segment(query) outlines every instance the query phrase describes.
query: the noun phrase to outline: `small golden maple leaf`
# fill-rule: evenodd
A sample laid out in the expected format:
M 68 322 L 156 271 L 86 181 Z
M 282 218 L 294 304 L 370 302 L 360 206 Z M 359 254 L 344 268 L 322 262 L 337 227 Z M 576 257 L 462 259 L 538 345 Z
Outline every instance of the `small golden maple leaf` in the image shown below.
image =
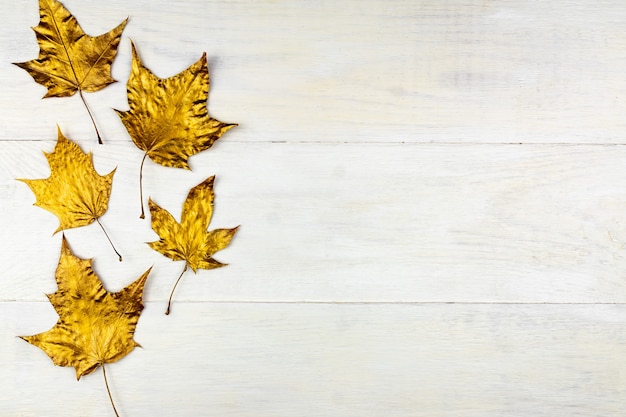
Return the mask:
M 35 205 L 47 210 L 57 216 L 60 222 L 58 227 L 54 233 L 70 228 L 84 226 L 96 221 L 105 233 L 103 226 L 99 219 L 107 210 L 115 169 L 103 176 L 98 174 L 94 168 L 91 153 L 85 154 L 78 145 L 65 137 L 58 127 L 58 140 L 52 153 L 44 153 L 50 166 L 51 175 L 45 179 L 17 179 L 28 185 L 36 196 Z
M 132 41 L 132 69 L 127 85 L 127 92 L 130 111 L 116 110 L 135 145 L 145 153 L 140 166 L 140 180 L 141 218 L 144 218 L 143 199 L 141 183 L 142 177 L 141 173 L 146 156 L 155 162 L 164 166 L 190 169 L 188 162 L 189 157 L 209 148 L 227 131 L 237 125 L 220 122 L 208 115 L 207 103 L 210 83 L 206 57 L 206 53 L 195 63 L 177 75 L 164 79 L 158 77 L 145 67 L 139 57 Z
M 38 58 L 25 62 L 15 64 L 29 73 L 35 81 L 49 89 L 44 97 L 62 97 L 74 95 L 78 91 L 80 96 L 88 111 L 94 125 L 100 143 L 102 143 L 100 136 L 90 111 L 81 92 L 95 92 L 116 81 L 111 76 L 111 65 L 116 55 L 121 36 L 128 19 L 107 33 L 94 37 L 86 35 L 73 15 L 58 0 L 39 0 L 40 22 L 34 29 L 40 49 Z
M 92 268 L 92 259 L 80 259 L 72 253 L 66 240 L 63 235 L 60 258 L 55 275 L 58 288 L 54 293 L 48 294 L 48 298 L 59 316 L 57 323 L 48 331 L 31 336 L 19 336 L 24 340 L 43 350 L 57 366 L 70 366 L 75 368 L 77 380 L 102 366 L 104 371 L 104 364 L 118 361 L 139 345 L 134 339 L 134 333 L 140 315 L 143 309 L 142 299 L 143 289 L 151 269 L 143 273 L 139 278 L 119 292 L 113 293 L 106 291 Z
M 214 191 L 213 192 L 214 176 L 211 176 L 190 190 L 183 205 L 180 223 L 166 210 L 159 206 L 150 199 L 149 204 L 152 229 L 159 235 L 160 240 L 148 243 L 152 249 L 174 260 L 185 260 L 185 267 L 175 283 L 169 298 L 166 314 L 169 314 L 171 301 L 175 289 L 188 266 L 195 272 L 199 269 L 212 269 L 227 266 L 212 257 L 214 253 L 227 247 L 239 226 L 231 229 L 219 229 L 208 231 L 213 211 Z

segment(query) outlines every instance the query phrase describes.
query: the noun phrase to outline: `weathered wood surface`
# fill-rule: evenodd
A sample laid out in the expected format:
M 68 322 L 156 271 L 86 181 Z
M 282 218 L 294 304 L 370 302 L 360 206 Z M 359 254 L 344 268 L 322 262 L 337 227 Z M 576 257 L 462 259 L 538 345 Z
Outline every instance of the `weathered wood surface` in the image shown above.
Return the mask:
M 215 256 L 230 265 L 224 269 L 187 274 L 176 297 L 196 301 L 287 301 L 624 302 L 626 295 L 624 283 L 626 233 L 625 146 L 366 144 L 276 144 L 224 142 L 191 160 L 193 172 L 145 164 L 145 192 L 179 219 L 183 201 L 189 188 L 216 173 L 216 201 L 213 227 L 242 226 L 231 247 Z M 11 142 L 0 143 L 4 155 L 0 175 L 1 223 L 7 237 L 19 236 L 0 253 L 7 277 L 0 282 L 0 293 L 5 300 L 43 300 L 43 290 L 54 291 L 52 276 L 59 255 L 60 235 L 51 236 L 58 224 L 56 216 L 31 205 L 35 199 L 29 188 L 14 177 L 39 178 L 48 176 L 47 162 L 39 150 L 53 150 L 53 142 Z M 130 143 L 114 143 L 96 149 L 95 166 L 103 173 L 117 167 L 110 206 L 102 220 L 126 260 L 120 264 L 97 225 L 65 231 L 72 248 L 82 257 L 95 257 L 96 269 L 110 285 L 118 289 L 152 265 L 156 265 L 146 299 L 163 300 L 183 266 L 151 250 L 145 243 L 157 239 L 148 219 L 139 220 L 138 169 L 141 153 Z M 28 155 L 28 166 L 19 155 Z M 42 261 L 33 264 L 33 255 Z
M 626 338 L 623 327 L 626 314 L 622 305 L 479 305 L 455 304 L 415 305 L 228 303 L 180 303 L 167 319 L 162 316 L 163 303 L 148 303 L 135 337 L 144 346 L 106 369 L 122 415 L 257 416 L 353 417 L 390 415 L 403 416 L 461 416 L 490 417 L 535 415 L 548 417 L 558 415 L 620 417 L 626 404 L 623 357 Z M 11 381 L 3 386 L 2 397 L 14 416 L 111 416 L 100 370 L 76 382 L 73 369 L 54 367 L 42 352 L 15 338 L 8 338 L 0 348 L 3 357 L 12 356 Z M 54 310 L 44 303 L 0 303 L 2 334 L 19 334 L 40 331 L 56 321 Z
M 127 109 L 124 88 L 130 65 L 130 37 L 136 42 L 145 64 L 163 78 L 181 71 L 207 51 L 213 82 L 210 104 L 212 113 L 220 119 L 241 123 L 233 140 L 267 141 L 380 142 L 444 142 L 623 143 L 626 88 L 622 80 L 626 63 L 626 37 L 623 30 L 626 8 L 621 0 L 596 1 L 562 0 L 543 2 L 469 0 L 345 1 L 223 1 L 112 0 L 95 4 L 78 0 L 64 1 L 89 34 L 100 34 L 130 16 L 113 74 L 118 84 L 87 97 L 101 122 L 105 139 L 126 141 L 127 136 L 111 107 Z M 73 136 L 93 137 L 92 128 L 78 98 L 39 100 L 45 91 L 16 66 L 0 65 L 4 105 L 0 139 L 48 139 L 50 127 L 58 123 Z M 38 53 L 31 29 L 38 22 L 37 1 L 2 2 L 0 34 L 3 40 L 0 61 L 4 63 L 26 61 Z M 38 114 L 38 122 L 33 124 L 32 113 Z
M 121 416 L 426 416 L 431 417 L 622 416 L 626 400 L 624 340 L 626 289 L 626 143 L 624 139 L 626 106 L 626 3 L 617 0 L 593 2 L 566 0 L 538 3 L 515 1 L 203 1 L 63 1 L 90 35 L 99 34 L 131 16 L 112 73 L 120 82 L 87 97 L 107 143 L 99 147 L 79 98 L 39 100 L 45 90 L 11 62 L 31 60 L 38 53 L 31 27 L 38 23 L 37 1 L 0 2 L 0 227 L 2 231 L 0 295 L 0 361 L 4 381 L 0 390 L 0 416 L 112 416 L 100 371 L 76 383 L 72 369 L 55 368 L 43 352 L 15 337 L 47 330 L 57 319 L 44 294 L 55 290 L 53 276 L 59 254 L 60 234 L 51 236 L 58 223 L 53 215 L 32 205 L 35 196 L 15 178 L 44 178 L 49 171 L 41 151 L 53 150 L 57 126 L 93 155 L 101 174 L 117 167 L 109 210 L 102 220 L 125 258 L 120 264 L 96 225 L 65 232 L 72 248 L 81 258 L 93 257 L 95 268 L 110 291 L 123 287 L 150 266 L 155 266 L 146 291 L 147 306 L 136 333 L 143 348 L 107 368 Z M 210 175 L 217 175 L 214 227 L 242 226 L 231 246 L 215 256 L 229 267 L 187 275 L 178 289 L 172 316 L 162 315 L 170 287 L 183 266 L 150 250 L 144 242 L 156 239 L 148 220 L 139 220 L 138 171 L 141 156 L 111 108 L 126 109 L 125 84 L 130 66 L 129 37 L 136 42 L 145 64 L 161 77 L 174 75 L 207 51 L 212 80 L 208 111 L 220 120 L 239 123 L 214 148 L 191 159 L 192 172 L 145 164 L 145 192 L 177 217 L 188 189 Z

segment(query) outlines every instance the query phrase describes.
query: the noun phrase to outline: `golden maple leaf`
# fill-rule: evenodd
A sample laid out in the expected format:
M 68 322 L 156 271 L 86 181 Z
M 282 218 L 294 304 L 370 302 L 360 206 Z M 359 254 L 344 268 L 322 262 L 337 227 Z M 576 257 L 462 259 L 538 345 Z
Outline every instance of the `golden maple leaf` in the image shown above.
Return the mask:
M 210 83 L 206 57 L 206 53 L 195 63 L 177 75 L 164 79 L 159 78 L 143 65 L 137 53 L 135 46 L 132 42 L 132 69 L 127 85 L 127 92 L 130 111 L 116 110 L 135 145 L 145 153 L 140 166 L 140 184 L 141 218 L 144 218 L 142 185 L 142 169 L 146 156 L 155 162 L 164 166 L 190 169 L 188 162 L 189 157 L 209 148 L 228 130 L 237 125 L 220 122 L 208 115 L 207 103 Z
M 58 0 L 39 0 L 40 20 L 39 25 L 33 28 L 35 32 L 40 49 L 38 58 L 25 62 L 15 64 L 29 73 L 37 83 L 44 85 L 48 90 L 44 98 L 51 97 L 62 97 L 74 95 L 78 91 L 81 98 L 94 124 L 99 142 L 102 143 L 99 133 L 92 115 L 83 96 L 82 92 L 94 92 L 102 89 L 108 85 L 115 82 L 110 73 L 111 65 L 116 55 L 121 36 L 128 19 L 107 33 L 94 37 L 86 35 L 73 15 Z
M 115 169 L 103 176 L 99 175 L 94 168 L 91 153 L 85 154 L 77 144 L 66 138 L 58 127 L 58 140 L 52 153 L 44 153 L 50 166 L 51 175 L 45 179 L 17 179 L 28 185 L 36 196 L 35 205 L 47 210 L 58 217 L 60 224 L 54 233 L 70 228 L 85 226 L 95 221 L 100 225 L 110 243 L 108 235 L 99 219 L 107 210 Z M 121 261 L 122 259 L 114 248 Z
M 175 283 L 169 298 L 166 314 L 169 314 L 171 301 L 175 289 L 188 266 L 195 272 L 199 269 L 212 269 L 227 266 L 211 257 L 214 253 L 227 247 L 239 226 L 231 229 L 219 229 L 207 231 L 213 212 L 214 190 L 213 192 L 214 175 L 190 190 L 183 205 L 180 224 L 178 223 L 170 213 L 156 204 L 150 198 L 149 203 L 152 229 L 159 235 L 160 240 L 148 243 L 152 249 L 174 260 L 185 260 L 185 267 Z
M 63 235 L 60 258 L 55 275 L 58 288 L 54 293 L 48 294 L 48 298 L 59 316 L 57 323 L 48 331 L 31 336 L 21 336 L 22 339 L 42 349 L 57 366 L 70 366 L 75 368 L 77 380 L 102 366 L 104 372 L 104 364 L 118 361 L 132 351 L 138 344 L 133 337 L 140 314 L 143 309 L 142 298 L 143 291 L 150 269 L 143 273 L 139 278 L 119 292 L 111 293 L 104 289 L 102 283 L 92 268 L 92 260 L 78 258 L 72 253 Z

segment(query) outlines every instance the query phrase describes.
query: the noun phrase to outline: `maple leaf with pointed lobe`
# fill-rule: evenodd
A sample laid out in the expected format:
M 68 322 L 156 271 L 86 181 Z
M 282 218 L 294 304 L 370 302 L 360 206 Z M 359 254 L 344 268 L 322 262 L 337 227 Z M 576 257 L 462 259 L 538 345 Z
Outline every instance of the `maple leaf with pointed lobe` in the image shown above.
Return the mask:
M 111 77 L 111 65 L 116 55 L 121 36 L 128 19 L 107 33 L 94 37 L 85 34 L 75 17 L 58 0 L 39 0 L 40 21 L 37 27 L 33 27 L 40 49 L 38 58 L 25 62 L 15 64 L 29 73 L 37 83 L 45 86 L 48 90 L 44 98 L 51 97 L 62 97 L 71 96 L 78 92 L 91 118 L 98 137 L 99 143 L 103 142 L 82 93 L 97 91 L 116 81 Z
M 206 57 L 206 53 L 195 63 L 177 75 L 164 79 L 158 77 L 145 67 L 139 57 L 132 41 L 132 69 L 127 85 L 127 92 L 130 111 L 116 110 L 135 145 L 145 153 L 140 166 L 140 184 L 141 218 L 144 218 L 142 183 L 142 168 L 146 157 L 163 166 L 190 169 L 188 162 L 189 157 L 209 148 L 227 131 L 237 125 L 220 122 L 208 115 L 207 103 L 210 83 Z
M 166 313 L 169 314 L 171 301 L 175 289 L 188 266 L 195 272 L 199 269 L 212 269 L 227 266 L 212 257 L 214 253 L 227 247 L 239 226 L 231 229 L 219 229 L 208 231 L 213 211 L 214 193 L 213 189 L 214 175 L 190 190 L 183 205 L 180 223 L 166 210 L 159 206 L 150 199 L 149 204 L 152 229 L 159 235 L 160 240 L 148 243 L 152 249 L 175 261 L 184 260 L 186 265 L 177 280 L 171 292 Z
M 57 366 L 70 366 L 75 368 L 77 379 L 94 371 L 100 366 L 104 368 L 104 364 L 116 362 L 128 354 L 139 345 L 134 339 L 134 334 L 139 317 L 143 309 L 142 298 L 143 291 L 150 269 L 143 273 L 139 278 L 119 292 L 112 293 L 104 289 L 102 283 L 92 268 L 92 259 L 80 259 L 72 253 L 66 240 L 63 235 L 60 257 L 55 277 L 58 289 L 47 297 L 59 316 L 57 323 L 48 331 L 31 336 L 21 336 L 22 339 L 44 351 Z
M 83 152 L 77 144 L 66 138 L 58 127 L 58 140 L 52 153 L 44 153 L 50 166 L 50 176 L 45 179 L 17 179 L 28 185 L 36 196 L 35 205 L 47 210 L 56 215 L 59 220 L 59 225 L 54 233 L 71 228 L 88 225 L 96 221 L 108 237 L 99 219 L 107 210 L 115 169 L 105 175 L 100 175 L 95 171 L 91 153 L 87 154 Z M 114 248 L 121 261 L 122 259 Z

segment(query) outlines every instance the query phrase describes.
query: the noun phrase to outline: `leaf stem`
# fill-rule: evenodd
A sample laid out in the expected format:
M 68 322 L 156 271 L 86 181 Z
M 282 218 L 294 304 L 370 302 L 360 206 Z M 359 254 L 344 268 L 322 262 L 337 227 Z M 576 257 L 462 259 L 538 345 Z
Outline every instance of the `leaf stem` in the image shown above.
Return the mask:
M 84 97 L 81 89 L 79 89 L 79 94 L 90 117 L 97 135 L 98 141 L 99 144 L 103 144 L 100 134 L 91 111 Z
M 113 409 L 115 413 L 116 417 L 119 417 L 119 413 L 118 413 L 114 403 L 108 382 L 104 363 L 101 363 L 105 383 L 108 395 Z
M 189 266 L 186 262 L 184 268 L 175 283 L 173 288 L 172 289 L 168 302 L 167 307 L 165 314 L 168 315 L 170 314 L 171 304 L 172 298 L 175 290 L 184 273 L 185 273 L 188 267 Z
M 143 201 L 143 189 L 142 185 L 143 173 L 143 166 L 146 158 L 148 154 L 146 152 L 143 157 L 141 162 L 140 169 L 139 178 L 140 198 L 141 212 L 140 219 L 144 219 L 145 217 Z
M 123 259 L 120 253 L 118 252 L 109 236 L 104 227 L 100 221 L 99 218 L 95 218 L 96 221 L 100 226 L 110 244 L 113 249 L 118 256 L 119 257 L 119 261 L 122 262 Z

